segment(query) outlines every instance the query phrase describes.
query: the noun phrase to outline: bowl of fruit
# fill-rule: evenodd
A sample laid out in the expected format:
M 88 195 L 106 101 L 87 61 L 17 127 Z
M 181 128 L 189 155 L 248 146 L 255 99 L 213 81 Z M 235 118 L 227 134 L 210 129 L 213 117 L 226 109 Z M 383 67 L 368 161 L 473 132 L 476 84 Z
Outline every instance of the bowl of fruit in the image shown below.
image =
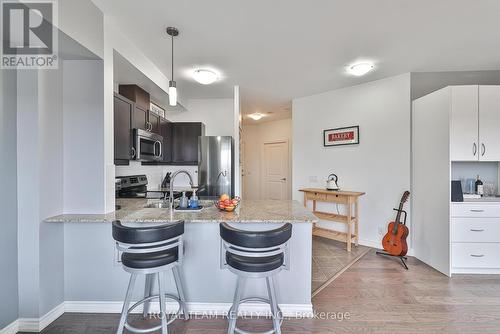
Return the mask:
M 237 197 L 231 199 L 228 194 L 224 194 L 220 196 L 219 200 L 215 201 L 215 205 L 218 209 L 223 211 L 230 212 L 234 211 L 235 209 L 238 205 L 240 201 L 241 200 Z

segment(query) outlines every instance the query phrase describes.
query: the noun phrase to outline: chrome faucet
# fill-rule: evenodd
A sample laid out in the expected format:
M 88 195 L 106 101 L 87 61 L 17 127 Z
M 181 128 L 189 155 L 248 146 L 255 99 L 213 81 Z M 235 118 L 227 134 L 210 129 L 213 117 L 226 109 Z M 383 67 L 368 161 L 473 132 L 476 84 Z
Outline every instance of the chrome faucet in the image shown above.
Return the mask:
M 184 170 L 178 170 L 171 175 L 169 187 L 170 194 L 169 195 L 170 210 L 173 212 L 174 198 L 173 191 L 173 187 L 174 181 L 177 175 L 182 174 L 183 174 L 187 175 L 189 179 L 189 183 L 191 187 L 191 188 L 195 188 L 191 174 L 188 171 Z

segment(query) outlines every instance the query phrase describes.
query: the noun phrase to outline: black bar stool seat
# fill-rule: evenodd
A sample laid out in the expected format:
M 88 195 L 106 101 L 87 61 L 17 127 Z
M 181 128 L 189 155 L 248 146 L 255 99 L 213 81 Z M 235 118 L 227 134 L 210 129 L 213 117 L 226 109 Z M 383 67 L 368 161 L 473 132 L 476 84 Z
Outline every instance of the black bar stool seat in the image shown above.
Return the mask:
M 233 268 L 241 271 L 248 272 L 265 272 L 274 270 L 281 267 L 284 263 L 284 255 L 282 254 L 257 258 L 255 257 L 249 257 L 226 253 L 226 263 Z
M 121 259 L 123 265 L 132 268 L 138 269 L 153 268 L 167 265 L 174 262 L 178 261 L 178 250 L 176 247 L 174 250 L 170 250 L 164 251 L 145 254 L 138 253 L 123 253 Z

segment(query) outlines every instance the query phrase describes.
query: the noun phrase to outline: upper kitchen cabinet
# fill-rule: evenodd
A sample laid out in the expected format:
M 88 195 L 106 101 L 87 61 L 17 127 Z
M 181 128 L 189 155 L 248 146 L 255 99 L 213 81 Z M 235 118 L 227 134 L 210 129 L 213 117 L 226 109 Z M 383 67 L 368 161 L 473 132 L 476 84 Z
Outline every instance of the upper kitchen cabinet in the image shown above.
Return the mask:
M 132 121 L 133 128 L 135 128 L 160 134 L 160 117 L 157 115 L 149 111 L 150 105 L 150 94 L 146 91 L 136 85 L 119 85 L 119 93 L 134 102 L 135 104 Z
M 471 85 L 467 86 L 451 86 L 451 112 L 450 143 L 451 149 L 450 156 L 452 161 L 500 161 L 500 131 L 498 131 L 500 124 L 500 86 L 486 86 Z
M 205 136 L 205 127 L 203 123 L 197 122 L 180 122 L 178 123 L 172 123 L 172 164 L 183 165 L 198 165 L 198 150 L 199 136 Z
M 451 89 L 451 128 L 450 132 L 451 150 L 451 160 L 466 161 L 478 160 L 478 120 L 479 116 L 478 111 L 478 85 L 472 86 L 453 86 Z
M 500 86 L 479 86 L 479 160 L 484 161 L 500 161 Z
M 115 93 L 114 98 L 114 160 L 116 165 L 128 165 L 130 159 L 134 158 L 132 131 L 131 122 L 134 110 L 134 103 L 126 98 Z

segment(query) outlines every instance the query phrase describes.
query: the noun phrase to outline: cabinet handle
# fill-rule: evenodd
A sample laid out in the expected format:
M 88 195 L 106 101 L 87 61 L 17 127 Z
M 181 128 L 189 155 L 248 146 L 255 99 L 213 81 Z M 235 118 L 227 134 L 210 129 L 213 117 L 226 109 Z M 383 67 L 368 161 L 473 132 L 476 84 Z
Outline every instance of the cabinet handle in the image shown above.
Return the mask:
M 134 158 L 135 158 L 136 154 L 136 150 L 133 146 L 131 149 L 131 157 Z
M 484 256 L 483 254 L 472 254 L 469 256 L 479 258 L 481 257 L 485 257 Z
M 483 229 L 470 229 L 470 231 L 475 232 L 482 232 L 485 230 Z
M 475 156 L 477 152 L 477 146 L 475 142 L 473 145 L 473 156 Z
M 484 212 L 484 210 L 478 209 L 471 209 L 470 212 Z
M 481 145 L 482 149 L 482 153 L 481 156 L 484 156 L 485 154 L 486 148 L 485 150 L 485 145 L 483 142 Z

